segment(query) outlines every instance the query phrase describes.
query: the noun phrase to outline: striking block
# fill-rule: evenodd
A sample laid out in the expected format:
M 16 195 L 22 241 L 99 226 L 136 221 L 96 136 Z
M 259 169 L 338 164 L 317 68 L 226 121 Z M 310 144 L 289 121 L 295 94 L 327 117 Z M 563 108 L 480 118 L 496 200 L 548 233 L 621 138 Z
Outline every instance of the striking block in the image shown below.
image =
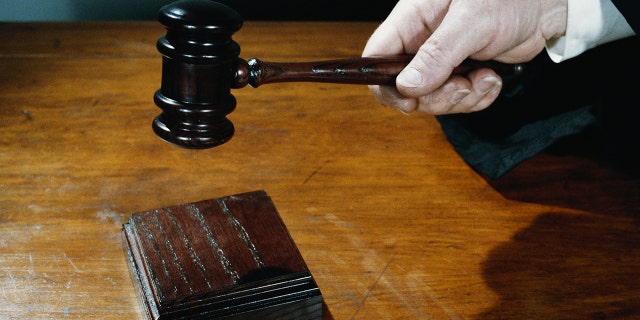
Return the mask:
M 142 212 L 133 214 L 122 230 L 123 244 L 130 266 L 131 276 L 140 301 L 149 319 L 322 319 L 322 296 L 314 280 L 269 196 L 263 190 L 247 193 Z

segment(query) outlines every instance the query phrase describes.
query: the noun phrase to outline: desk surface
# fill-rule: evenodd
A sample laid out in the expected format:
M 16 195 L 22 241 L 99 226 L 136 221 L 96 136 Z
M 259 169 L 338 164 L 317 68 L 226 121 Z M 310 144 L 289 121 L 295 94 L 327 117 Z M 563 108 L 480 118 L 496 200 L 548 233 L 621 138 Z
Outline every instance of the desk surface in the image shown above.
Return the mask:
M 117 22 L 105 23 L 0 24 L 0 230 L 0 319 L 142 319 L 119 236 L 122 224 L 136 212 L 256 190 L 265 190 L 274 202 L 324 295 L 326 319 L 623 319 L 640 318 L 640 181 L 599 163 L 569 155 L 539 154 L 496 182 L 487 180 L 470 169 L 452 149 L 432 116 L 416 114 L 408 116 L 377 104 L 365 86 L 297 83 L 234 90 L 239 106 L 230 116 L 238 131 L 229 143 L 210 150 L 191 151 L 173 147 L 154 136 L 150 122 L 159 112 L 151 98 L 159 86 L 161 60 L 154 43 L 165 31 L 155 22 Z M 301 61 L 358 56 L 375 25 L 370 23 L 305 23 L 249 22 L 233 37 L 241 44 L 243 58 L 255 56 L 270 61 Z

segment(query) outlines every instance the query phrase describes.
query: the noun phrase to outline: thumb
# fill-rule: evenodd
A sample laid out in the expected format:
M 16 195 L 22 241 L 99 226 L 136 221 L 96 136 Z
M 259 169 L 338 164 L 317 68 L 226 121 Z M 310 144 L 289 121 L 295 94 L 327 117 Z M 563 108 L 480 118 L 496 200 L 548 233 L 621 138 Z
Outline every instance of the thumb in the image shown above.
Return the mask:
M 468 32 L 459 29 L 459 22 L 447 23 L 452 21 L 446 16 L 441 25 L 421 46 L 413 59 L 403 70 L 396 79 L 396 86 L 402 95 L 415 98 L 424 96 L 442 86 L 446 80 L 450 78 L 453 70 L 463 62 L 473 52 L 472 45 L 473 47 L 472 39 L 463 39 Z

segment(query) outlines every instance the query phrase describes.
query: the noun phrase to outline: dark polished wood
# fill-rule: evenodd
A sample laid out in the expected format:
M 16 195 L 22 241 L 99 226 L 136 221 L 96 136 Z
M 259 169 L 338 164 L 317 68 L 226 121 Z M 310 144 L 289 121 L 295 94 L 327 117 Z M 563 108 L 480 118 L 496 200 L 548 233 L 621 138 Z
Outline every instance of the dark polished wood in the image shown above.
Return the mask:
M 394 86 L 396 77 L 414 57 L 414 55 L 400 55 L 396 56 L 376 57 L 364 57 L 305 62 L 268 62 L 253 58 L 246 62 L 240 58 L 233 88 L 242 88 L 248 84 L 255 88 L 264 84 L 283 82 L 321 82 L 346 84 L 385 85 Z M 451 72 L 455 75 L 464 75 L 476 68 L 491 68 L 504 77 L 518 77 L 524 72 L 525 66 L 520 64 L 516 65 L 505 64 L 494 61 L 476 61 L 468 59 Z
M 325 319 L 640 319 L 640 179 L 605 163 L 572 153 L 543 153 L 529 160 L 495 182 L 473 172 L 453 150 L 434 117 L 422 114 L 405 115 L 377 103 L 366 87 L 318 83 L 286 83 L 233 92 L 240 106 L 228 116 L 236 125 L 237 136 L 222 146 L 205 150 L 178 149 L 157 138 L 148 124 L 159 112 L 152 100 L 161 80 L 161 61 L 155 42 L 167 31 L 157 22 L 39 23 L 0 23 L 0 281 L 0 319 L 143 319 L 144 310 L 137 300 L 123 251 L 120 229 L 134 213 L 258 190 L 267 191 L 322 293 Z M 246 22 L 234 37 L 242 46 L 243 55 L 263 57 L 267 61 L 313 61 L 358 56 L 377 23 L 277 22 Z
M 130 265 L 132 281 L 148 319 L 283 319 L 322 319 L 322 297 L 316 284 L 269 196 L 262 190 L 152 210 L 134 214 L 124 226 L 122 231 L 124 247 Z

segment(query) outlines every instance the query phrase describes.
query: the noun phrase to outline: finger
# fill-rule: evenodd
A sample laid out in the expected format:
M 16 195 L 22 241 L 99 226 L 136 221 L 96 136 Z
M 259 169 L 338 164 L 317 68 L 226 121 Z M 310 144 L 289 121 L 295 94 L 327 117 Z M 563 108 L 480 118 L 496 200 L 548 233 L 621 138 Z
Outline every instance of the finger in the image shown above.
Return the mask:
M 452 73 L 453 69 L 459 65 L 467 58 L 479 50 L 487 40 L 483 36 L 469 31 L 469 22 L 474 20 L 470 11 L 465 8 L 455 11 L 453 5 L 440 25 L 419 49 L 414 58 L 400 74 L 397 79 L 397 85 L 401 94 L 410 97 L 417 97 L 424 96 L 442 86 Z
M 473 112 L 482 110 L 488 107 L 498 98 L 503 86 L 502 79 L 493 70 L 484 68 L 472 71 L 468 76 L 472 87 L 472 94 L 470 94 L 466 101 L 461 101 L 464 103 L 468 103 L 467 112 Z
M 397 29 L 389 22 L 385 21 L 376 29 L 369 39 L 362 53 L 363 57 L 392 55 L 397 54 L 404 54 L 404 47 Z
M 417 99 L 413 98 L 407 98 L 403 96 L 399 93 L 395 87 L 391 86 L 369 86 L 369 88 L 375 98 L 383 105 L 395 108 L 406 114 L 410 113 L 416 110 L 418 103 Z
M 466 78 L 461 76 L 452 76 L 439 88 L 426 95 L 419 98 L 419 102 L 418 111 L 436 115 L 445 114 L 458 113 L 463 112 L 465 105 L 460 104 L 466 97 L 472 93 L 470 81 Z
M 415 53 L 418 49 L 430 35 L 431 31 L 423 20 L 422 14 L 427 11 L 435 10 L 431 7 L 438 6 L 444 6 L 433 1 L 426 3 L 422 0 L 400 0 L 387 17 L 373 33 L 369 39 L 363 51 L 362 56 L 391 55 L 398 54 Z M 438 2 L 445 2 L 441 0 Z
M 502 82 L 492 69 L 479 69 L 469 74 L 468 77 L 455 76 L 450 79 L 440 88 L 421 98 L 418 110 L 428 113 L 435 114 L 469 113 L 482 110 L 490 106 L 498 97 L 502 87 Z
M 404 46 L 402 42 L 399 27 L 403 26 L 397 22 L 403 14 L 405 14 L 403 7 L 397 4 L 387 17 L 373 33 L 367 42 L 362 54 L 363 57 L 383 55 L 387 55 L 400 54 L 404 53 Z

